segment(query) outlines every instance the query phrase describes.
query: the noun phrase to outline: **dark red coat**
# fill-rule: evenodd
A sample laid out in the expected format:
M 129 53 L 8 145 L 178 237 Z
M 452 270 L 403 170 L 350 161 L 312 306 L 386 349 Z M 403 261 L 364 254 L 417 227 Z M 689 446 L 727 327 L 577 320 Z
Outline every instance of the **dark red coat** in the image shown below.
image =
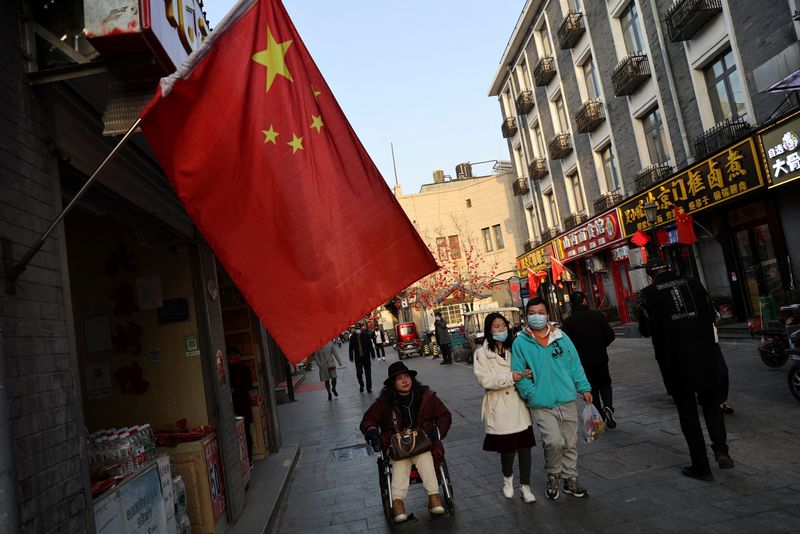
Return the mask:
M 423 386 L 423 393 L 418 415 L 418 428 L 429 434 L 438 426 L 441 439 L 433 442 L 431 450 L 434 462 L 438 466 L 444 457 L 444 449 L 441 441 L 447 434 L 451 425 L 452 417 L 450 412 L 436 394 L 428 386 Z M 365 414 L 360 425 L 361 433 L 366 434 L 367 430 L 374 427 L 379 429 L 383 449 L 387 451 L 392 436 L 396 431 L 393 425 L 393 412 L 398 421 L 402 420 L 399 405 L 382 394 L 370 407 Z

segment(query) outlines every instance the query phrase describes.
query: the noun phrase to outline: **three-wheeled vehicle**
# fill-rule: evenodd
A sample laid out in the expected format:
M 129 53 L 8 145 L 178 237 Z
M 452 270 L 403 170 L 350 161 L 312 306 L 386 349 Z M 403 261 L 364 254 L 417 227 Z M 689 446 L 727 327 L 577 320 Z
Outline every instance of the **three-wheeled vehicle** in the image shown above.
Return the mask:
M 396 348 L 400 360 L 404 357 L 415 354 L 419 357 L 422 353 L 422 346 L 416 325 L 412 322 L 398 323 L 395 328 Z
M 464 332 L 466 338 L 469 344 L 469 349 L 468 363 L 472 363 L 475 350 L 483 344 L 484 340 L 484 321 L 489 314 L 496 312 L 501 314 L 509 320 L 513 332 L 516 333 L 522 329 L 521 313 L 519 308 L 513 307 L 503 307 L 505 308 L 483 309 L 475 311 L 463 312 Z

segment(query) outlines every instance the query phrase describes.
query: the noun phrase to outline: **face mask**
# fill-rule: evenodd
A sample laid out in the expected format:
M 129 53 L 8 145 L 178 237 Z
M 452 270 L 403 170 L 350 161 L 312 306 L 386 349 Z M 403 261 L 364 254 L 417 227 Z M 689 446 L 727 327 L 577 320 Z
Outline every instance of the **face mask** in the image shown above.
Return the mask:
M 361 332 L 361 330 L 360 329 L 356 329 L 355 332 L 356 334 L 360 334 Z
M 508 335 L 508 331 L 506 329 L 505 331 L 493 333 L 493 339 L 502 343 L 503 342 L 507 339 Z
M 532 314 L 527 316 L 528 325 L 534 330 L 544 329 L 547 325 L 547 316 L 538 314 Z

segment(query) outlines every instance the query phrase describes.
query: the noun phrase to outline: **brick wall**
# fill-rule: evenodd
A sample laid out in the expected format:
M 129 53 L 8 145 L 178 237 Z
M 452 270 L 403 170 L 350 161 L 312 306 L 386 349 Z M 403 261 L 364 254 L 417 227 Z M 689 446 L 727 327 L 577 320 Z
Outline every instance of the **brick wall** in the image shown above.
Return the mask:
M 5 287 L 0 288 L 0 318 L 2 322 L 7 386 L 14 467 L 16 472 L 18 511 L 21 533 L 84 532 L 87 527 L 84 487 L 85 465 L 80 456 L 82 434 L 75 390 L 77 382 L 71 363 L 60 254 L 60 244 L 57 235 L 47 242 L 20 277 L 16 296 L 4 294 Z M 60 188 L 52 145 L 48 137 L 46 113 L 41 102 L 31 90 L 23 72 L 15 2 L 4 2 L 0 8 L 0 105 L 0 235 L 11 240 L 14 258 L 19 259 L 55 216 L 60 206 Z

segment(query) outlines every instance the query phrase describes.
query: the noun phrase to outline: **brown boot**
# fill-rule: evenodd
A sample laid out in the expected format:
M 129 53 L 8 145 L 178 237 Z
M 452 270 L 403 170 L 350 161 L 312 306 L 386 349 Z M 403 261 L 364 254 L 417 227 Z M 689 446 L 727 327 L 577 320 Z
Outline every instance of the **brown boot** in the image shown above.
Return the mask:
M 399 499 L 395 499 L 392 506 L 393 510 L 394 518 L 395 522 L 402 522 L 406 520 L 407 516 L 404 509 L 404 505 L 403 500 Z
M 428 497 L 428 508 L 431 514 L 444 514 L 445 512 L 440 496 L 437 492 L 436 494 L 430 494 Z

